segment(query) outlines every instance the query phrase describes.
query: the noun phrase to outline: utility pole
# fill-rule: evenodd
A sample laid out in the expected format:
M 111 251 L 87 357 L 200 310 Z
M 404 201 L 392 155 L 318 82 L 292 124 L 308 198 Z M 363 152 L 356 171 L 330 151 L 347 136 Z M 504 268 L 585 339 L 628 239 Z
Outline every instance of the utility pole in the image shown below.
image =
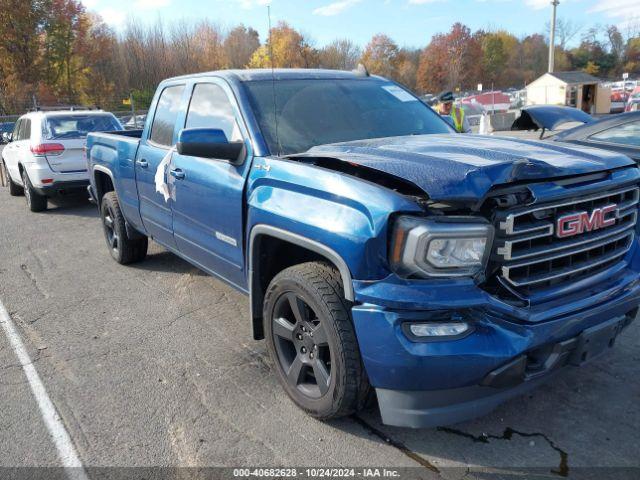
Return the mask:
M 552 12 L 552 16 L 550 32 L 549 59 L 548 70 L 549 74 L 554 72 L 555 58 L 555 42 L 556 20 L 556 11 L 559 4 L 559 0 L 552 0 L 551 4 L 553 7 Z
M 129 99 L 131 108 L 132 117 L 133 121 L 134 129 L 138 129 L 136 113 L 133 95 L 133 91 L 130 91 L 129 95 Z

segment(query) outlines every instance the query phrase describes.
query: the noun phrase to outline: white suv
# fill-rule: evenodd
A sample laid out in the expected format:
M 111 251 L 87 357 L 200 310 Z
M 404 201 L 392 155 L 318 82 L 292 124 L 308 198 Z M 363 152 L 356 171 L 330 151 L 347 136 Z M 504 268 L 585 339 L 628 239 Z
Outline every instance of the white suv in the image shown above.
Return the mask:
M 16 196 L 24 194 L 31 212 L 46 210 L 48 197 L 85 189 L 89 183 L 84 149 L 88 132 L 123 130 L 123 127 L 113 114 L 101 111 L 80 110 L 75 111 L 34 112 L 24 115 L 17 121 L 9 142 L 3 150 L 1 166 L 8 181 L 10 194 Z

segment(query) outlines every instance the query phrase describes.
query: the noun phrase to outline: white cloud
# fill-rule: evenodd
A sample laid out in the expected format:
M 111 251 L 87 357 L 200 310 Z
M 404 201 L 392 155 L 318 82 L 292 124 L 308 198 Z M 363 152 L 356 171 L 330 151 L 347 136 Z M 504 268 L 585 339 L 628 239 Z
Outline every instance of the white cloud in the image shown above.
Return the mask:
M 421 5 L 426 4 L 444 1 L 446 0 L 409 0 L 409 4 L 417 5 Z
M 315 9 L 312 13 L 315 15 L 326 16 L 332 16 L 337 15 L 341 13 L 352 6 L 360 2 L 360 0 L 340 0 Z
M 124 11 L 111 8 L 104 8 L 98 12 L 104 21 L 106 23 L 112 26 L 119 26 L 125 23 L 126 18 L 126 14 Z
M 598 0 L 588 12 L 591 13 L 601 13 L 611 18 L 618 17 L 629 17 L 631 13 L 638 12 L 639 0 Z

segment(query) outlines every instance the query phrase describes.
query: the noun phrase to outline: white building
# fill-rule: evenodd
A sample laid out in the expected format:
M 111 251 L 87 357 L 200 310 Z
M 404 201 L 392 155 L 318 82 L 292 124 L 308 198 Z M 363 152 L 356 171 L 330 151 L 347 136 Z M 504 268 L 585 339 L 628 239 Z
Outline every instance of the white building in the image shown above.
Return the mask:
M 602 85 L 600 79 L 583 72 L 576 71 L 574 72 L 560 72 L 546 73 L 527 86 L 527 105 L 564 105 L 581 109 L 591 114 L 602 114 L 609 113 L 611 108 L 611 89 Z

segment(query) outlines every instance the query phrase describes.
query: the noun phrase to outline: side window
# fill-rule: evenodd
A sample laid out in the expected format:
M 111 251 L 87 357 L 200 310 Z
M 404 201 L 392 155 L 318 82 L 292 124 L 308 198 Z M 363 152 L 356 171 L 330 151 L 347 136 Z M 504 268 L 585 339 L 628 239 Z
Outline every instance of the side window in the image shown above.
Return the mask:
M 637 147 L 640 146 L 640 121 L 636 121 L 617 126 L 595 134 L 588 138 L 592 140 L 602 142 L 624 145 Z
M 20 129 L 23 122 L 23 119 L 19 119 L 16 123 L 12 134 L 12 140 L 15 141 L 19 140 L 20 133 Z
M 190 103 L 186 121 L 185 128 L 215 128 L 223 130 L 229 142 L 230 141 L 243 141 L 242 135 L 238 125 L 232 104 L 224 90 L 220 86 L 209 83 L 203 83 L 195 86 Z
M 172 146 L 174 129 L 179 112 L 181 100 L 185 88 L 184 84 L 165 88 L 160 96 L 151 128 L 150 140 L 157 144 L 165 146 Z
M 23 120 L 22 125 L 20 131 L 20 140 L 26 140 L 30 139 L 31 133 L 31 121 L 30 119 L 27 119 Z

